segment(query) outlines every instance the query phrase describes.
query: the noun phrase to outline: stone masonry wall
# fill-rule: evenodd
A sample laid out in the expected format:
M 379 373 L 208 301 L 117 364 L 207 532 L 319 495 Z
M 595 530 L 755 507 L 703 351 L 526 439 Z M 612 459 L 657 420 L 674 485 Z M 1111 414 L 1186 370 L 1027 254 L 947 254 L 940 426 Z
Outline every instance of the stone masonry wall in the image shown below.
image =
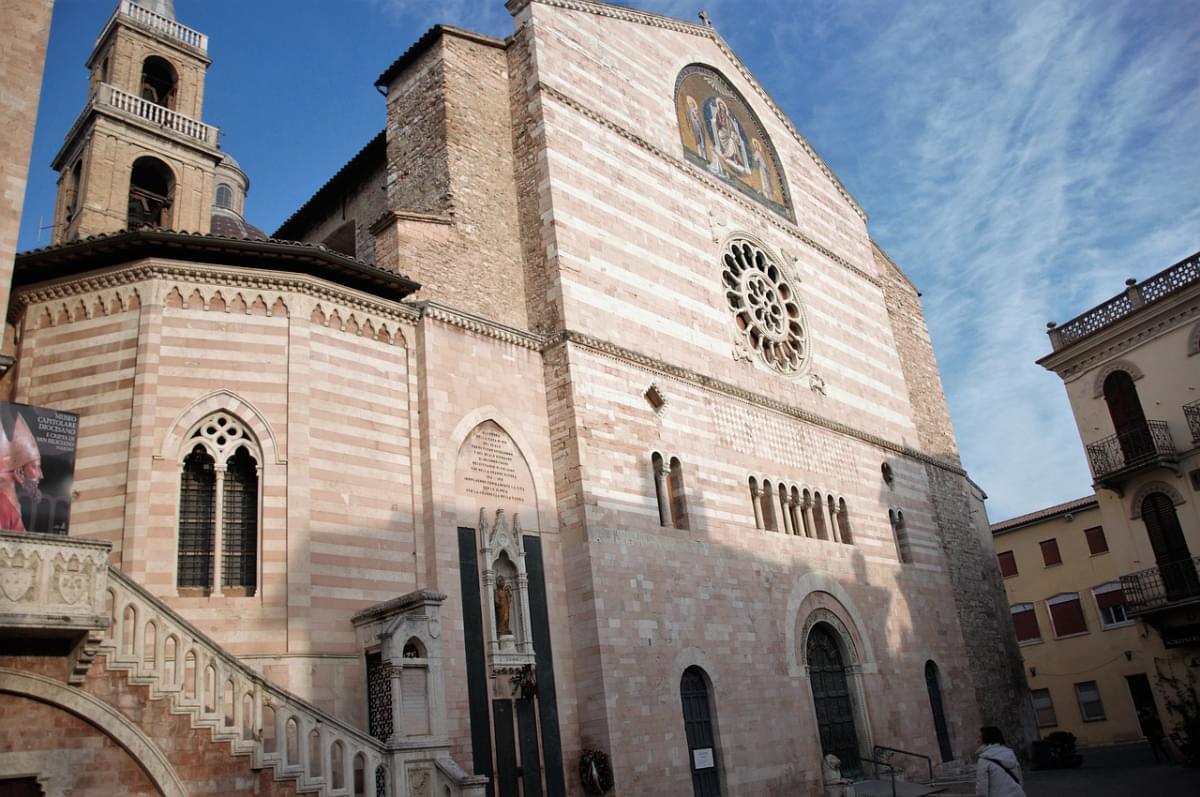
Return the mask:
M 874 242 L 872 248 L 878 272 L 883 281 L 887 309 L 914 415 L 920 450 L 954 465 L 960 464 L 958 449 L 941 379 L 920 301 L 920 294 L 900 269 Z
M 7 307 L 26 185 L 53 5 L 53 0 L 13 0 L 5 3 L 4 23 L 0 28 L 0 120 L 3 124 L 4 135 L 0 137 L 0 307 Z
M 447 30 L 389 86 L 388 139 L 389 198 L 395 221 L 376 229 L 396 240 L 377 247 L 378 265 L 407 274 L 424 286 L 413 298 L 439 299 L 464 310 L 516 327 L 527 327 L 523 266 L 514 178 L 513 135 L 509 104 L 508 64 L 503 43 L 493 39 Z M 395 252 L 395 263 L 383 261 L 384 253 Z
M 1028 702 L 1028 689 L 1009 614 L 1008 606 L 993 550 L 978 536 L 967 479 L 949 468 L 926 464 L 938 534 L 954 589 L 955 606 L 963 632 L 981 723 L 999 725 L 1012 745 L 1021 746 L 1027 741 L 1022 716 Z M 884 282 L 888 311 L 899 353 L 922 449 L 953 465 L 959 464 L 957 447 L 937 366 L 917 291 L 895 263 L 877 246 L 873 246 L 875 260 Z

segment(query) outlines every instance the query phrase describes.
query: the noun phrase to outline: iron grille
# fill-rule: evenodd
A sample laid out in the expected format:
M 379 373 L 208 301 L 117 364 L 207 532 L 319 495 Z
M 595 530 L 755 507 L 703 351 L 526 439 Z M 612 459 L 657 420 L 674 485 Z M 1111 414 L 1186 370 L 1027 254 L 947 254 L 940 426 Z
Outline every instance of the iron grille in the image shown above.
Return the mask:
M 181 587 L 209 587 L 212 583 L 213 546 L 213 534 L 215 515 L 215 475 L 213 459 L 198 445 L 185 459 L 181 479 L 179 526 L 179 543 L 177 569 L 177 584 Z
M 254 588 L 256 584 L 257 559 L 258 493 L 257 463 L 245 448 L 241 448 L 228 460 L 223 487 L 223 586 Z
M 1109 437 L 1087 446 L 1088 458 L 1094 477 L 1099 479 L 1129 467 L 1154 462 L 1161 458 L 1175 458 L 1176 452 L 1166 422 L 1162 421 L 1146 421 L 1141 426 Z
M 1200 575 L 1197 568 L 1200 563 L 1200 557 L 1181 559 L 1131 574 L 1121 576 L 1120 580 L 1125 597 L 1127 615 L 1134 616 L 1158 609 L 1166 608 L 1176 603 L 1200 599 Z
M 1193 442 L 1200 442 L 1200 399 L 1183 406 L 1183 411 L 1189 427 Z
M 393 718 L 390 667 L 385 666 L 380 653 L 371 653 L 366 656 L 368 709 L 368 730 L 372 736 L 385 742 L 393 734 Z

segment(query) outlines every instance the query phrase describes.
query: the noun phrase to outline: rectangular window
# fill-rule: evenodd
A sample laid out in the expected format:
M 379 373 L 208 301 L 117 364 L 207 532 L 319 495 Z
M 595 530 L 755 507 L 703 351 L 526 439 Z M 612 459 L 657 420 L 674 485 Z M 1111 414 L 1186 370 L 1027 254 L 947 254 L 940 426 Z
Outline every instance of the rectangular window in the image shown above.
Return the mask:
M 1057 722 L 1054 708 L 1049 689 L 1033 689 L 1031 692 L 1032 700 L 1036 715 L 1037 721 L 1039 727 L 1048 727 L 1055 726 Z
M 1032 643 L 1041 641 L 1040 631 L 1034 607 L 1032 603 L 1020 603 L 1010 607 L 1016 638 L 1020 644 Z
M 1119 582 L 1110 582 L 1092 589 L 1097 606 L 1102 625 L 1105 628 L 1123 625 L 1132 622 L 1126 613 L 1124 593 Z
M 1108 544 L 1102 527 L 1099 526 L 1086 529 L 1084 532 L 1091 555 L 1096 555 L 1108 552 Z
M 1017 575 L 1018 571 L 1014 555 L 1012 551 L 1000 552 L 997 556 L 1001 574 L 1005 578 Z
M 1056 538 L 1040 542 L 1041 550 L 1045 567 L 1062 564 L 1062 560 Z
M 1077 593 L 1062 593 L 1047 600 L 1052 623 L 1056 637 L 1064 637 L 1087 633 L 1087 628 L 1079 598 Z
M 1084 721 L 1096 721 L 1105 719 L 1105 713 L 1096 681 L 1089 681 L 1075 684 L 1075 688 L 1081 716 Z

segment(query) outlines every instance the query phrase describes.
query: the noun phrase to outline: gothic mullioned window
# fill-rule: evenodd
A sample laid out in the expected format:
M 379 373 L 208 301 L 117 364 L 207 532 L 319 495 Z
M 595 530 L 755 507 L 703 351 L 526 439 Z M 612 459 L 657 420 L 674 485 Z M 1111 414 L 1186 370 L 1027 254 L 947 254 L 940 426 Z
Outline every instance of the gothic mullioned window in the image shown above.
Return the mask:
M 729 243 L 723 256 L 722 280 L 728 308 L 734 315 L 738 346 L 777 372 L 788 375 L 799 373 L 807 363 L 809 354 L 807 325 L 803 306 L 791 281 L 777 261 L 758 245 L 743 239 L 734 239 Z
M 253 595 L 257 587 L 260 492 L 259 487 L 259 464 L 261 457 L 256 443 L 240 421 L 227 413 L 219 412 L 208 417 L 196 427 L 188 439 L 189 448 L 181 463 L 178 535 L 177 584 L 179 588 L 198 589 L 217 594 L 224 592 Z

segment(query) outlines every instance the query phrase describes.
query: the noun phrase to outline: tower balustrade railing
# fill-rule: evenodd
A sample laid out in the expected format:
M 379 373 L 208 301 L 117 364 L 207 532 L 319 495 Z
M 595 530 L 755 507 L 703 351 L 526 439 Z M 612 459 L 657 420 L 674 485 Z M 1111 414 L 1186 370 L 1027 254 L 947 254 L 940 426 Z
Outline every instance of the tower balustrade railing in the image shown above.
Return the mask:
M 141 26 L 203 51 L 207 51 L 208 37 L 204 34 L 185 26 L 170 18 L 161 15 L 130 0 L 122 0 L 102 30 L 96 41 L 103 39 L 119 15 L 127 17 Z
M 124 91 L 109 84 L 103 84 L 97 98 L 98 103 L 132 115 L 167 129 L 210 145 L 215 146 L 217 138 L 217 128 L 155 103 Z

